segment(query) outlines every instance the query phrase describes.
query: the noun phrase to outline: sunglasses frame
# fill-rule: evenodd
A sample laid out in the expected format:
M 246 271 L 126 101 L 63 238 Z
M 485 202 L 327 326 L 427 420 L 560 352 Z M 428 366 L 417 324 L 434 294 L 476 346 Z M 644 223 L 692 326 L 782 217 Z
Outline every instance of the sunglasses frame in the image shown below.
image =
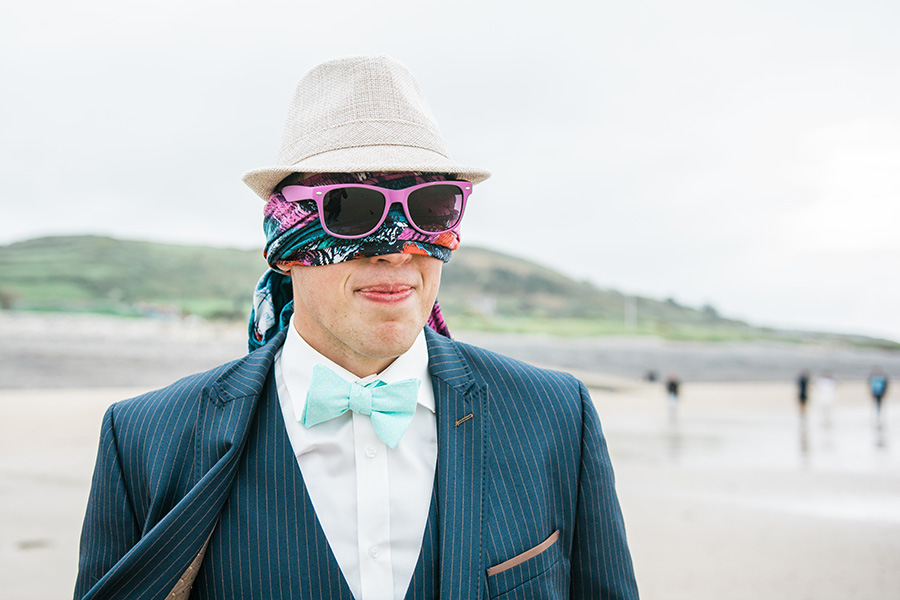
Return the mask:
M 342 239 L 359 239 L 369 236 L 382 226 L 394 204 L 401 204 L 408 223 L 414 229 L 420 233 L 430 236 L 437 235 L 453 230 L 461 221 L 464 213 L 467 200 L 472 191 L 473 186 L 470 182 L 462 181 L 440 180 L 416 185 L 400 189 L 391 189 L 365 184 L 337 184 L 318 186 L 289 185 L 282 188 L 280 192 L 271 194 L 273 199 L 279 195 L 288 202 L 312 201 L 316 203 L 320 223 L 325 232 L 334 237 Z M 334 190 L 343 188 L 362 188 L 376 191 L 382 194 L 384 201 L 384 210 L 381 217 L 373 228 L 363 234 L 353 235 L 342 235 L 331 231 L 325 222 L 323 202 L 327 193 Z M 458 218 L 452 226 L 438 231 L 427 231 L 418 227 L 410 215 L 408 205 L 408 199 L 411 193 L 422 188 L 448 184 L 458 186 L 463 196 Z

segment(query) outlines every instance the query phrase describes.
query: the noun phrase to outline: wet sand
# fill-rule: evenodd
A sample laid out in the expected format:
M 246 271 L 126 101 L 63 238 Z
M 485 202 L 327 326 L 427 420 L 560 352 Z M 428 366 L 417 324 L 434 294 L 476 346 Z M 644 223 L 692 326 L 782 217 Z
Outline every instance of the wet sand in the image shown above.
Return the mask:
M 781 599 L 900 598 L 900 419 L 895 409 L 878 434 L 871 405 L 862 382 L 843 382 L 839 388 L 836 407 L 827 421 L 821 406 L 811 405 L 804 428 L 795 408 L 793 385 L 781 383 L 733 384 L 698 383 L 685 385 L 676 419 L 671 419 L 661 390 L 643 385 L 616 393 L 592 392 L 603 421 L 617 475 L 617 487 L 625 518 L 642 597 L 649 599 L 777 598 Z
M 793 382 L 685 382 L 676 418 L 671 418 L 661 384 L 650 384 L 620 374 L 581 371 L 600 412 L 617 475 L 617 484 L 643 599 L 783 598 L 787 599 L 900 598 L 900 396 L 895 386 L 887 398 L 886 417 L 880 436 L 876 434 L 872 405 L 861 380 L 840 380 L 834 411 L 827 422 L 821 406 L 811 405 L 805 429 L 798 418 Z M 103 375 L 114 365 L 120 379 L 143 382 L 139 385 L 117 386 L 77 368 L 61 369 L 66 377 L 47 373 L 71 354 L 65 334 L 55 333 L 60 345 L 46 347 L 52 359 L 32 350 L 28 369 L 55 385 L 11 386 L 5 370 L 0 377 L 0 598 L 27 600 L 70 597 L 76 571 L 78 538 L 90 483 L 102 413 L 111 402 L 140 393 L 174 378 L 170 364 L 190 370 L 207 360 L 213 362 L 240 342 L 240 337 L 214 329 L 128 325 L 113 323 Z M 97 357 L 99 345 L 86 344 L 73 360 Z M 0 356 L 16 352 L 5 342 L 0 342 Z M 137 343 L 141 347 L 139 360 L 127 357 Z M 98 322 L 90 319 L 88 330 L 96 334 Z M 163 362 L 148 359 L 161 350 Z M 5 334 L 13 329 L 0 319 Z M 163 331 L 164 335 L 148 336 L 147 331 Z

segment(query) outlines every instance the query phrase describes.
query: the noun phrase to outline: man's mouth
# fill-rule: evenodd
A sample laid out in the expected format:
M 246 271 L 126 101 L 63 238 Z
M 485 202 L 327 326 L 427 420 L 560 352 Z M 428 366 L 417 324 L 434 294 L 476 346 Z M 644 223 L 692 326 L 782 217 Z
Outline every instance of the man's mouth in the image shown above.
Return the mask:
M 386 303 L 395 302 L 400 302 L 410 297 L 415 289 L 412 286 L 403 284 L 379 284 L 360 288 L 355 292 L 367 300 Z

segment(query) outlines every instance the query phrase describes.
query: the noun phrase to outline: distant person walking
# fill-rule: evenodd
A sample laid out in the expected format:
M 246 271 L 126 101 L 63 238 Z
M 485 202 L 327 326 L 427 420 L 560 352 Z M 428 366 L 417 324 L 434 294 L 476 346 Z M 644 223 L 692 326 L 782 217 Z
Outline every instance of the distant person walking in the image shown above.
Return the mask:
M 669 403 L 669 409 L 670 419 L 674 421 L 677 416 L 677 410 L 678 400 L 680 381 L 677 374 L 673 373 L 668 375 L 666 382 L 666 387 Z
M 798 377 L 797 381 L 798 391 L 798 401 L 801 419 L 806 419 L 806 408 L 809 395 L 809 386 L 810 380 L 809 371 L 803 370 Z
M 882 401 L 887 389 L 889 380 L 887 376 L 880 367 L 875 367 L 870 375 L 868 380 L 870 391 L 875 401 L 876 407 L 876 416 L 880 423 L 881 415 Z

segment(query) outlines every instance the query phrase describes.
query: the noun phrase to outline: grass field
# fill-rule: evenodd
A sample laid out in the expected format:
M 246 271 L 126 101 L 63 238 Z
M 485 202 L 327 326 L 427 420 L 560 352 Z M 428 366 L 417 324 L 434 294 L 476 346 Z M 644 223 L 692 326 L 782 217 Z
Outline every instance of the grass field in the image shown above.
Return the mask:
M 267 266 L 260 251 L 163 244 L 92 236 L 58 236 L 24 241 L 0 247 L 0 307 L 6 309 L 94 313 L 127 316 L 195 316 L 216 320 L 247 321 L 253 288 Z M 714 306 L 687 307 L 670 298 L 663 300 L 628 295 L 572 279 L 549 268 L 484 248 L 464 247 L 454 252 L 452 260 L 444 266 L 439 301 L 445 314 L 457 329 L 501 333 L 546 334 L 567 337 L 592 337 L 614 335 L 649 335 L 672 340 L 718 341 L 772 340 L 787 341 L 828 341 L 900 349 L 900 344 L 865 337 L 803 332 L 787 332 L 758 327 L 719 315 Z

